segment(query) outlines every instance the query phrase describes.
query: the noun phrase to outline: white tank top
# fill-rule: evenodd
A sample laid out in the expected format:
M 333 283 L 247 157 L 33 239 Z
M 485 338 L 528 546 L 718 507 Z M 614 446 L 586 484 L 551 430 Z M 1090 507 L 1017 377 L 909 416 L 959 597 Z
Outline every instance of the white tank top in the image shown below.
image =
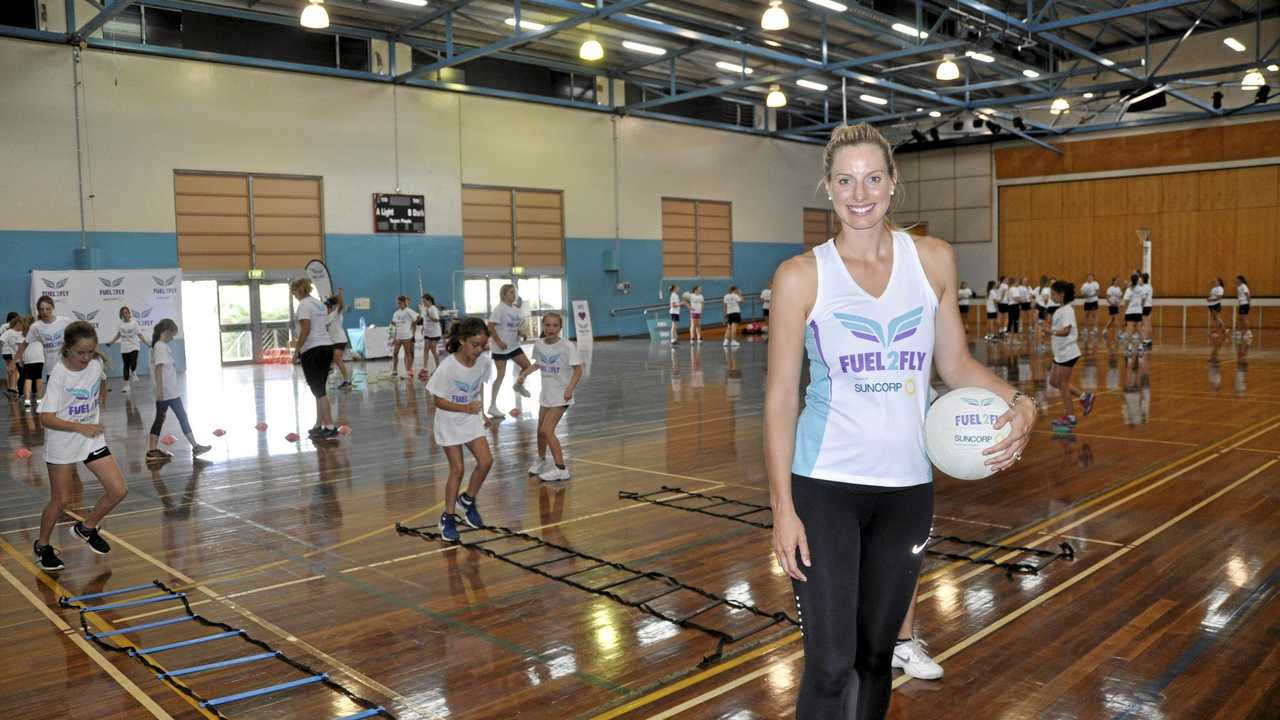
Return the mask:
M 793 473 L 822 480 L 888 487 L 907 487 L 931 482 L 931 468 L 924 445 L 924 420 L 930 383 L 937 296 L 926 278 L 910 234 L 894 231 L 894 260 L 887 288 L 879 298 L 872 297 L 854 282 L 831 239 L 813 250 L 817 263 L 817 292 L 814 307 L 807 320 L 806 345 L 810 376 L 805 406 L 797 423 Z

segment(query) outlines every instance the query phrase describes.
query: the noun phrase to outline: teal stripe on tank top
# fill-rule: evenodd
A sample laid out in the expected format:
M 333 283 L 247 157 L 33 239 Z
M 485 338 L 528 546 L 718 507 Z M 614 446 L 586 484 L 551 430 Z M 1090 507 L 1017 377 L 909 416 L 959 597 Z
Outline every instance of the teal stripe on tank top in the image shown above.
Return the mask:
M 810 361 L 809 369 L 810 381 L 806 390 L 806 403 L 797 425 L 793 469 L 793 473 L 804 476 L 811 476 L 819 455 L 825 434 L 831 398 L 831 383 L 830 370 L 822 354 L 821 343 L 816 324 L 811 321 L 806 329 L 806 353 Z

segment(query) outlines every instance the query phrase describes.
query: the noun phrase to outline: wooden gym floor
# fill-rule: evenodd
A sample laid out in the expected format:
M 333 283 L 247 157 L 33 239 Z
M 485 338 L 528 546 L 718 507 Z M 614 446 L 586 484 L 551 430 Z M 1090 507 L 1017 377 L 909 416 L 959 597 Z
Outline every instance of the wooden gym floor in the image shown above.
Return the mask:
M 132 658 L 102 650 L 78 635 L 78 615 L 57 605 L 57 597 L 119 589 L 156 579 L 186 592 L 195 611 L 245 631 L 404 718 L 788 718 L 803 665 L 796 629 L 782 625 L 727 646 L 723 660 L 702 670 L 696 663 L 715 648 L 713 639 L 482 555 L 395 533 L 394 523 L 431 524 L 439 514 L 447 465 L 430 435 L 431 412 L 420 382 L 367 381 L 389 369 L 382 361 L 358 368 L 356 390 L 335 395 L 336 413 L 354 432 L 323 447 L 285 441 L 311 424 L 311 396 L 291 366 L 195 369 L 185 375 L 187 405 L 199 437 L 214 439 L 208 463 L 193 466 L 180 439 L 173 462 L 152 471 L 142 462 L 153 405 L 148 381 L 127 398 L 116 392 L 105 415 L 110 445 L 129 481 L 130 495 L 103 526 L 115 550 L 98 558 L 61 528 L 54 537 L 68 567 L 54 579 L 35 569 L 29 552 L 48 491 L 38 424 L 12 401 L 0 447 L 0 631 L 9 661 L 0 665 L 0 718 L 212 718 Z M 1077 557 L 1053 562 L 1038 574 L 1012 576 L 988 565 L 928 558 L 920 586 L 917 628 L 947 672 L 940 682 L 895 677 L 893 718 L 1275 718 L 1280 704 L 1280 603 L 1275 602 L 1280 561 L 1280 337 L 1259 335 L 1247 347 L 1169 332 L 1135 365 L 1104 344 L 1090 344 L 1074 379 L 1099 391 L 1098 407 L 1073 436 L 1054 436 L 1044 415 L 1025 458 L 1012 472 L 971 484 L 938 477 L 936 533 L 1047 550 L 1069 542 Z M 496 464 L 479 498 L 487 523 L 516 529 L 773 612 L 793 612 L 789 582 L 773 563 L 768 531 L 733 521 L 620 499 L 618 491 L 650 492 L 666 485 L 767 504 L 761 445 L 765 343 L 755 339 L 729 354 L 714 340 L 699 348 L 597 341 L 577 402 L 561 426 L 574 479 L 549 487 L 525 475 L 535 447 L 536 405 L 493 431 Z M 228 718 L 339 718 L 361 709 L 339 694 L 315 685 L 226 706 Z M 184 677 L 204 697 L 226 695 L 302 677 L 282 663 L 264 662 Z M 1047 357 L 977 341 L 973 351 L 1019 386 L 1043 396 Z M 257 652 L 227 639 L 154 656 L 168 670 Z M 174 616 L 172 603 L 103 612 L 96 632 Z M 177 624 L 130 637 L 145 646 L 202 634 Z M 99 497 L 97 483 L 85 473 L 76 513 Z M 751 625 L 741 612 L 722 612 L 715 621 L 738 631 Z M 1041 561 L 1024 553 L 995 554 L 997 561 Z M 32 461 L 13 458 L 23 445 L 37 451 Z M 937 548 L 972 555 L 978 548 L 952 545 Z M 506 410 L 516 403 L 508 387 L 499 403 Z M 668 611 L 691 606 L 673 594 Z

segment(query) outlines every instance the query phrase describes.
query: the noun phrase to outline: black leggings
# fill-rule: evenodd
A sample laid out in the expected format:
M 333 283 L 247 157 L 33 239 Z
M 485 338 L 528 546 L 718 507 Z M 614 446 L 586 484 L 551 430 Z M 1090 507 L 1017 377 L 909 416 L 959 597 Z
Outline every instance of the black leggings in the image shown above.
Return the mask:
M 1016 333 L 1020 332 L 1020 306 L 1016 304 L 1011 304 L 1010 306 L 1008 318 L 1008 332 L 1017 334 Z
M 193 434 L 181 398 L 175 398 L 170 400 L 156 401 L 156 415 L 149 433 L 154 436 L 160 435 L 167 411 L 172 409 L 180 424 L 182 432 L 188 436 Z
M 131 373 L 136 375 L 136 373 L 139 351 L 122 352 L 123 370 L 123 380 L 126 381 L 130 380 Z
M 887 715 L 891 691 L 891 660 L 898 632 L 911 600 L 931 527 L 933 510 L 933 485 L 928 483 L 905 488 L 886 488 L 820 480 L 792 475 L 792 494 L 797 513 L 804 524 L 812 564 L 809 568 L 798 563 L 809 580 L 793 582 L 805 651 L 805 666 L 796 709 L 796 720 L 877 720 Z

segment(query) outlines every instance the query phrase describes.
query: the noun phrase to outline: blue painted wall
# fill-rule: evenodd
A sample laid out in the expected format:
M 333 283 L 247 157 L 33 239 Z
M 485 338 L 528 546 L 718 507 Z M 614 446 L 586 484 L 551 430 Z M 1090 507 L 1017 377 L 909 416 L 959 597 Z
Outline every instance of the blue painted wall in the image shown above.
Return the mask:
M 358 234 L 328 234 L 326 238 L 326 259 L 336 286 L 343 288 L 348 305 L 353 305 L 356 297 L 369 297 L 370 310 L 349 310 L 345 320 L 349 327 L 358 327 L 361 317 L 369 324 L 387 325 L 396 307 L 396 297 L 401 293 L 415 299 L 418 294 L 418 269 L 421 268 L 424 291 L 432 294 L 442 307 L 453 307 L 455 297 L 455 270 L 461 270 L 463 263 L 463 249 L 461 236 Z M 461 301 L 461 281 L 458 277 L 456 287 L 457 299 Z

